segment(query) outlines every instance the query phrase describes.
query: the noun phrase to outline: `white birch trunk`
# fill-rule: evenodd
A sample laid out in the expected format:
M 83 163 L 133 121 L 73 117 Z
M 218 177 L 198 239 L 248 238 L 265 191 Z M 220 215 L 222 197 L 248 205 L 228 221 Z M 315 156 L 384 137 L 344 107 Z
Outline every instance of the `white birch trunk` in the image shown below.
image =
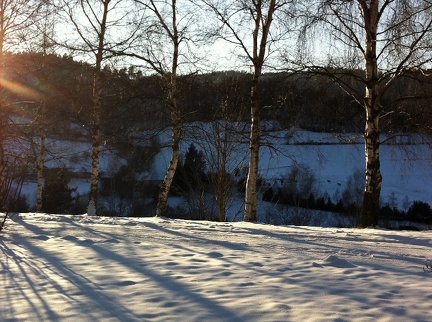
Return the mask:
M 99 41 L 96 54 L 96 59 L 93 83 L 93 109 L 92 122 L 93 120 L 92 129 L 92 158 L 91 169 L 90 188 L 89 203 L 87 209 L 87 215 L 97 215 L 98 203 L 99 170 L 100 148 L 101 141 L 100 126 L 100 117 L 102 101 L 101 92 L 102 94 L 102 79 L 101 70 L 103 58 L 104 42 L 107 24 L 107 20 L 109 1 L 103 1 L 103 12 L 100 24 L 100 31 L 98 34 L 98 39 Z
M 361 0 L 360 3 L 363 9 L 366 32 L 365 64 L 366 74 L 366 90 L 364 102 L 366 115 L 365 136 L 365 189 L 360 221 L 360 226 L 365 227 L 378 224 L 378 218 L 380 206 L 379 204 L 381 191 L 382 179 L 380 168 L 380 135 L 379 122 L 382 112 L 382 108 L 379 99 L 379 81 L 377 57 L 376 51 L 377 33 L 379 18 L 378 0 L 367 1 Z
M 244 221 L 253 222 L 257 220 L 257 185 L 259 162 L 260 134 L 260 101 L 258 93 L 259 87 L 259 81 L 260 73 L 254 77 L 252 91 L 251 114 L 250 150 L 250 155 L 248 173 L 246 184 L 245 197 L 245 208 Z
M 171 73 L 162 73 L 162 70 L 158 71 L 162 74 L 162 78 L 165 83 L 167 96 L 166 103 L 170 113 L 172 128 L 172 142 L 171 146 L 172 152 L 170 163 L 159 191 L 157 207 L 156 212 L 156 216 L 161 216 L 165 215 L 167 207 L 169 194 L 180 156 L 180 143 L 182 136 L 182 123 L 181 112 L 177 104 L 177 72 L 179 56 L 179 43 L 180 45 L 179 33 L 177 27 L 177 5 L 176 0 L 171 0 L 171 11 L 172 9 L 171 23 L 172 31 L 165 22 L 157 9 L 155 12 L 164 30 L 169 37 L 172 43 L 172 52 Z M 156 7 L 153 3 L 155 10 Z
M 172 128 L 172 142 L 171 146 L 172 152 L 170 163 L 163 181 L 159 191 L 157 208 L 156 212 L 156 216 L 161 216 L 165 215 L 167 207 L 169 193 L 177 167 L 179 161 L 180 155 L 180 143 L 182 135 L 182 128 L 181 117 L 173 115 L 172 116 L 174 122 Z
M 268 38 L 270 28 L 273 18 L 274 11 L 276 10 L 276 0 L 270 0 L 267 13 L 262 12 L 264 5 L 262 0 L 258 0 L 254 4 L 256 12 L 254 14 L 255 25 L 253 35 L 253 47 L 252 60 L 254 67 L 254 75 L 251 88 L 251 122 L 250 145 L 250 156 L 248 174 L 246 184 L 244 221 L 248 221 L 253 222 L 257 220 L 257 184 L 259 164 L 260 134 L 260 116 L 261 104 L 259 92 L 260 90 L 260 80 L 262 73 L 262 68 L 264 63 Z

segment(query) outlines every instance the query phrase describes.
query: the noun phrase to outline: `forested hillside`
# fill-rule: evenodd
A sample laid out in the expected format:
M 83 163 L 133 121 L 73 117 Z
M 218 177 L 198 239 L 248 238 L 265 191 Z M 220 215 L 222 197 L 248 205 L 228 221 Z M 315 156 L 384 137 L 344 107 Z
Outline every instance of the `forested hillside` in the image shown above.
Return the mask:
M 92 67 L 85 63 L 75 61 L 71 57 L 50 55 L 48 60 L 37 53 L 9 54 L 5 77 L 11 85 L 5 87 L 3 99 L 11 106 L 5 112 L 9 121 L 8 130 L 11 143 L 20 142 L 29 164 L 25 180 L 35 179 L 39 129 L 43 125 L 47 138 L 53 142 L 72 142 L 69 148 L 59 150 L 58 143 L 47 144 L 46 151 L 44 212 L 85 212 L 85 193 L 78 194 L 67 186 L 67 182 L 89 178 L 89 168 L 78 167 L 79 162 L 88 156 L 91 130 L 91 105 Z M 113 70 L 107 67 L 103 71 L 104 80 L 101 121 L 101 128 L 105 151 L 116 156 L 120 163 L 109 170 L 104 166 L 101 175 L 101 197 L 106 200 L 115 195 L 124 205 L 106 207 L 100 212 L 107 215 L 150 215 L 154 210 L 141 198 L 156 198 L 159 177 L 150 181 L 139 176 L 152 170 L 157 154 L 161 152 L 167 141 L 160 138 L 169 126 L 169 117 L 163 107 L 163 83 L 158 75 L 146 75 L 134 69 Z M 239 144 L 247 142 L 247 128 L 250 74 L 231 71 L 223 71 L 206 74 L 180 77 L 179 105 L 184 116 L 186 142 L 200 141 L 197 150 L 193 145 L 182 157 L 170 195 L 205 201 L 198 196 L 204 191 L 212 195 L 220 182 L 216 182 L 222 172 L 214 162 L 203 144 L 209 131 L 227 131 L 230 142 Z M 324 144 L 361 143 L 354 136 L 361 134 L 362 108 L 349 100 L 342 90 L 327 77 L 302 73 L 272 73 L 263 75 L 262 93 L 263 103 L 263 141 L 279 149 L 277 141 L 284 138 L 288 144 L 322 144 L 318 140 L 291 142 L 296 127 L 342 138 Z M 301 195 L 294 195 L 287 186 L 281 196 L 263 186 L 264 200 L 290 205 L 349 214 L 356 213 L 357 203 L 347 197 L 327 199 L 311 187 Z M 419 100 L 416 106 L 402 103 L 386 121 L 387 136 L 425 133 L 431 120 L 421 111 L 427 111 L 428 100 Z M 216 219 L 215 213 L 195 205 L 187 212 L 173 211 L 170 216 L 209 219 Z M 242 160 L 237 166 L 229 165 L 226 175 L 240 193 L 244 190 L 245 173 L 241 173 Z M 403 219 L 402 210 L 389 213 L 387 209 L 386 216 Z M 405 80 L 403 86 L 412 88 L 418 81 Z M 21 204 L 22 210 L 33 209 L 34 204 L 27 199 L 27 207 Z M 306 187 L 309 180 L 302 174 L 295 174 L 291 168 L 291 175 L 302 176 Z M 390 142 L 414 143 L 396 138 Z M 38 98 L 49 96 L 42 105 Z M 411 115 L 408 123 L 402 116 Z M 227 145 L 224 153 L 232 153 Z M 224 215 L 219 219 L 226 220 L 225 208 Z M 62 179 L 61 170 L 67 177 Z
M 389 144 L 416 144 L 427 145 L 431 131 L 432 5 L 429 1 L 280 1 L 198 1 L 72 0 L 30 1 L 1 1 L 0 38 L 0 208 L 9 211 L 35 207 L 36 212 L 55 211 L 45 206 L 58 197 L 64 201 L 60 211 L 95 215 L 140 214 L 150 198 L 152 207 L 144 212 L 163 216 L 173 213 L 169 201 L 176 197 L 186 199 L 201 218 L 226 220 L 231 191 L 239 192 L 245 208 L 237 213 L 246 221 L 257 221 L 257 200 L 264 195 L 267 200 L 355 214 L 361 227 L 377 225 L 386 199 L 382 165 L 389 161 L 380 159 L 380 148 Z M 289 145 L 298 129 L 339 137 L 343 144 L 363 144 L 364 155 L 356 161 L 361 167 L 357 180 L 361 182 L 354 209 L 351 201 L 321 197 L 310 186 L 302 197 L 285 186 L 275 187 L 278 178 L 269 183 L 260 163 L 261 156 L 267 162 L 264 147 L 281 156 L 280 145 Z M 37 185 L 30 204 L 21 191 L 30 183 Z M 217 210 L 209 214 L 208 195 L 214 196 Z M 71 180 L 90 187 L 84 192 L 70 185 Z M 385 216 L 404 217 L 395 206 Z M 420 217 L 428 217 L 429 209 L 423 204 Z M 298 171 L 292 167 L 285 174 Z
M 3 73 L 3 105 L 8 107 L 4 112 L 9 118 L 18 117 L 26 119 L 28 123 L 43 122 L 51 134 L 60 136 L 65 139 L 75 139 L 81 135 L 88 135 L 91 117 L 91 93 L 93 69 L 87 63 L 75 61 L 71 57 L 51 55 L 42 59 L 42 53 L 20 53 L 6 55 Z M 261 94 L 263 107 L 262 119 L 276 122 L 279 128 L 288 130 L 294 126 L 318 132 L 361 132 L 364 117 L 362 107 L 345 94 L 341 88 L 325 75 L 314 75 L 310 73 L 284 73 L 263 74 Z M 158 75 L 145 75 L 132 67 L 119 70 L 106 66 L 103 70 L 104 85 L 103 96 L 102 127 L 105 141 L 116 142 L 129 136 L 131 132 L 154 129 L 160 130 L 169 124 L 169 118 L 163 108 L 163 83 Z M 207 74 L 179 77 L 179 103 L 186 123 L 198 121 L 207 122 L 225 118 L 235 121 L 248 119 L 247 109 L 250 98 L 250 74 L 232 71 L 221 71 Z M 428 133 L 432 122 L 429 95 L 432 89 L 423 74 L 415 74 L 399 80 L 397 85 L 398 95 L 407 95 L 411 92 L 424 93 L 417 100 L 407 102 L 403 100 L 387 105 L 385 97 L 383 101 L 390 114 L 383 125 L 383 133 Z M 46 98 L 43 116 L 40 110 L 40 101 L 42 97 Z M 82 131 L 71 131 L 78 127 L 82 127 Z M 388 93 L 388 97 L 394 97 L 396 93 Z

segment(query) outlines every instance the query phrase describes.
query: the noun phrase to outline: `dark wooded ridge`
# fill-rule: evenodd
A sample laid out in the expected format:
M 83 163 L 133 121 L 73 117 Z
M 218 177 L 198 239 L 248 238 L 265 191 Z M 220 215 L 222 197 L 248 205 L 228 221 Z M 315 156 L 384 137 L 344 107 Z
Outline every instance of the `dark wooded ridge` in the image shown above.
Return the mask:
M 70 136 L 75 139 L 84 134 L 82 128 L 90 130 L 92 67 L 85 63 L 75 61 L 69 57 L 49 56 L 42 71 L 42 55 L 38 53 L 7 54 L 4 74 L 5 79 L 27 90 L 19 91 L 16 87 L 6 88 L 2 95 L 3 105 L 11 107 L 2 112 L 11 115 L 18 115 L 31 119 L 36 117 L 38 104 L 35 94 L 42 95 L 47 99 L 48 131 L 51 135 Z M 364 109 L 343 92 L 338 85 L 324 75 L 315 75 L 304 72 L 295 74 L 285 73 L 264 74 L 262 81 L 262 119 L 267 120 L 275 120 L 283 130 L 294 126 L 318 132 L 363 132 Z M 124 141 L 131 132 L 156 127 L 162 128 L 168 124 L 169 117 L 162 107 L 162 99 L 163 83 L 158 75 L 144 75 L 134 68 L 115 70 L 105 67 L 102 71 L 103 78 L 101 128 L 105 141 L 115 144 Z M 251 75 L 242 72 L 230 71 L 222 71 L 203 75 L 179 76 L 179 88 L 178 101 L 183 114 L 184 122 L 211 121 L 218 117 L 218 112 L 223 106 L 232 119 L 236 120 L 240 117 L 247 121 L 248 117 L 245 107 L 249 104 Z M 429 132 L 432 127 L 431 102 L 432 85 L 429 78 L 420 73 L 412 73 L 399 80 L 396 86 L 383 97 L 384 114 L 389 113 L 382 121 L 382 133 L 399 132 L 405 133 Z M 80 131 L 71 131 L 71 124 L 82 126 Z M 359 83 L 359 93 L 363 89 Z

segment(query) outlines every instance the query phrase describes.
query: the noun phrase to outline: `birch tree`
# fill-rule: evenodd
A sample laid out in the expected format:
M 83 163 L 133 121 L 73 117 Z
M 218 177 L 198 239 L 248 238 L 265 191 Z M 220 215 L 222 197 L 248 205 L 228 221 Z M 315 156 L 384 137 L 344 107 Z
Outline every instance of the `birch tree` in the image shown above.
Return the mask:
M 12 70 L 14 66 L 6 66 L 6 53 L 12 51 L 21 49 L 21 46 L 29 36 L 28 29 L 36 17 L 39 8 L 42 4 L 37 1 L 19 0 L 0 0 L 0 68 L 1 72 L 0 79 L 0 94 L 6 90 L 11 91 L 18 91 L 14 87 L 14 83 L 7 79 L 6 70 L 8 69 Z M 4 186 L 3 181 L 6 180 L 7 171 L 10 167 L 6 164 L 5 153 L 5 141 L 8 135 L 7 132 L 8 127 L 7 125 L 6 106 L 14 102 L 8 102 L 3 99 L 0 102 L 0 190 L 1 197 L 6 193 L 2 190 Z
M 202 0 L 211 10 L 219 21 L 221 26 L 217 34 L 221 38 L 234 45 L 241 50 L 252 71 L 250 106 L 250 118 L 251 122 L 249 142 L 249 147 L 250 153 L 245 195 L 245 200 L 244 221 L 257 221 L 257 184 L 259 164 L 259 155 L 261 135 L 260 132 L 260 116 L 262 108 L 260 96 L 261 86 L 260 87 L 261 78 L 266 61 L 271 54 L 277 40 L 283 38 L 276 27 L 273 34 L 270 31 L 278 12 L 290 2 L 279 0 L 244 0 L 235 2 Z
M 234 205 L 234 195 L 238 188 L 234 178 L 235 169 L 240 169 L 244 164 L 247 155 L 246 151 L 239 151 L 239 147 L 242 143 L 245 127 L 243 120 L 245 115 L 244 111 L 249 107 L 245 101 L 244 89 L 243 84 L 250 84 L 243 78 L 250 79 L 241 73 L 230 76 L 222 74 L 223 76 L 207 85 L 207 91 L 209 96 L 208 100 L 203 102 L 209 107 L 213 106 L 213 117 L 210 123 L 203 123 L 197 134 L 196 140 L 201 148 L 204 152 L 205 159 L 209 169 L 209 177 L 211 184 L 213 197 L 217 206 L 217 212 L 219 221 L 225 221 L 227 218 L 227 210 Z M 240 204 L 238 211 L 242 211 Z
M 161 216 L 165 214 L 167 207 L 169 193 L 180 157 L 180 147 L 183 131 L 183 120 L 182 111 L 179 105 L 178 98 L 179 93 L 178 84 L 180 77 L 178 73 L 182 72 L 185 76 L 189 71 L 188 66 L 194 66 L 194 56 L 191 50 L 194 38 L 193 33 L 193 22 L 198 15 L 191 8 L 191 1 L 185 0 L 165 0 L 161 1 L 153 0 L 146 1 L 134 0 L 144 23 L 141 32 L 126 50 L 122 54 L 133 58 L 140 62 L 142 67 L 158 74 L 165 94 L 164 105 L 169 115 L 171 126 L 171 155 L 169 165 L 159 191 L 157 205 L 156 216 Z
M 109 51 L 128 41 L 131 35 L 125 35 L 122 31 L 128 21 L 126 17 L 130 10 L 127 10 L 128 1 L 116 0 L 61 0 L 62 8 L 78 39 L 62 43 L 66 49 L 87 58 L 94 64 L 92 88 L 92 112 L 91 139 L 92 150 L 90 188 L 88 209 L 87 210 L 88 214 L 93 215 L 97 214 L 97 206 L 99 179 L 99 168 L 100 152 L 102 139 L 100 121 L 100 115 L 102 107 L 103 91 L 103 63 L 107 61 L 110 57 Z
M 39 101 L 35 102 L 37 106 L 36 115 L 34 121 L 36 125 L 39 138 L 38 145 L 32 138 L 31 140 L 33 151 L 35 158 L 35 164 L 37 175 L 36 208 L 37 212 L 42 212 L 42 202 L 43 198 L 42 194 L 44 182 L 44 170 L 46 155 L 46 140 L 47 136 L 46 131 L 47 126 L 46 121 L 47 116 L 46 113 L 48 96 L 48 92 L 46 88 L 38 88 L 37 90 L 41 92 Z M 40 8 L 38 17 L 34 21 L 34 34 L 40 37 L 32 37 L 33 44 L 30 43 L 30 48 L 37 51 L 41 51 L 42 59 L 41 67 L 43 77 L 45 81 L 41 81 L 40 84 L 45 84 L 49 78 L 46 72 L 46 66 L 48 55 L 54 53 L 55 50 L 53 41 L 54 37 L 55 22 L 55 11 L 53 6 L 48 1 Z
M 365 116 L 364 142 L 365 146 L 365 187 L 360 220 L 360 226 L 365 227 L 378 224 L 382 178 L 380 163 L 380 155 L 381 135 L 380 122 L 383 117 L 392 113 L 391 104 L 398 100 L 404 100 L 408 98 L 401 93 L 396 97 L 386 97 L 386 101 L 391 102 L 384 105 L 384 98 L 399 79 L 415 71 L 422 72 L 429 68 L 432 56 L 431 46 L 432 36 L 432 2 L 416 0 L 329 0 L 325 1 L 309 1 L 305 3 L 314 23 L 318 22 L 319 28 L 305 28 L 306 34 L 310 30 L 321 43 L 306 47 L 310 53 L 303 51 L 304 56 L 299 57 L 300 66 L 328 75 L 338 82 L 342 88 L 364 108 Z M 355 90 L 354 83 L 363 83 L 364 92 L 360 93 Z

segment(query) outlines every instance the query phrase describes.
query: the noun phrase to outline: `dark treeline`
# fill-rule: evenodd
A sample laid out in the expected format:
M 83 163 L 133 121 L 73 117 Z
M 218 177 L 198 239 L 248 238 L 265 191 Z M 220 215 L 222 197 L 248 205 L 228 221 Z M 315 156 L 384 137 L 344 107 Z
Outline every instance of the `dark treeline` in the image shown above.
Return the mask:
M 92 67 L 85 63 L 75 61 L 66 55 L 62 57 L 53 55 L 42 59 L 42 54 L 36 53 L 8 54 L 3 74 L 8 83 L 2 83 L 5 90 L 2 95 L 3 106 L 11 106 L 3 112 L 23 116 L 31 120 L 38 117 L 39 102 L 43 96 L 46 107 L 46 126 L 51 135 L 83 135 L 83 131 L 73 132 L 77 125 L 83 129 L 89 129 L 91 117 Z M 362 132 L 364 125 L 364 112 L 362 107 L 329 78 L 324 75 L 316 75 L 305 73 L 285 73 L 264 74 L 262 81 L 262 118 L 268 120 L 276 120 L 281 128 L 288 129 L 294 126 L 309 130 L 321 132 Z M 135 132 L 143 130 L 159 129 L 170 124 L 162 100 L 163 84 L 158 75 L 146 75 L 132 67 L 119 70 L 106 66 L 103 70 L 103 110 L 101 116 L 102 129 L 105 141 L 114 144 L 122 143 Z M 211 121 L 222 117 L 222 112 L 233 120 L 248 119 L 247 110 L 250 98 L 250 74 L 233 71 L 223 71 L 199 75 L 179 76 L 179 103 L 185 123 L 197 121 Z M 425 81 L 423 74 L 418 73 L 399 79 L 393 90 L 398 93 L 388 92 L 383 98 L 384 114 L 389 113 L 382 123 L 382 132 L 423 132 L 432 127 L 431 102 L 429 95 L 432 91 L 432 86 Z M 400 100 L 394 101 L 394 97 L 400 97 Z

